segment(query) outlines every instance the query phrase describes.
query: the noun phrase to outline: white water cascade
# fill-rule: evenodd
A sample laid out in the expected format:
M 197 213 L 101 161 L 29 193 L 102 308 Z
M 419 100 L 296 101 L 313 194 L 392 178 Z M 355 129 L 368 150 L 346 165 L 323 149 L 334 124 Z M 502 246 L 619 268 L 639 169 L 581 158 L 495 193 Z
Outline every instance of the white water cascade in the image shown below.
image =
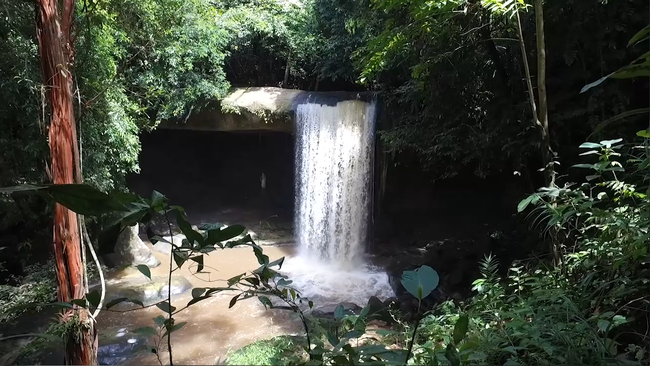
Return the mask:
M 372 197 L 372 161 L 374 153 L 374 136 L 375 104 L 356 100 L 340 101 L 334 106 L 309 103 L 298 105 L 296 115 L 297 130 L 296 151 L 296 203 L 295 226 L 298 244 L 302 254 L 337 264 L 339 266 L 351 268 L 359 264 L 367 238 L 370 205 Z
M 385 298 L 393 296 L 385 272 L 364 263 L 363 255 L 368 236 L 372 195 L 372 183 L 375 129 L 376 103 L 357 100 L 338 101 L 335 105 L 320 103 L 316 100 L 298 105 L 296 111 L 296 138 L 295 153 L 296 175 L 295 183 L 296 199 L 294 231 L 300 254 L 287 263 L 285 270 L 304 296 L 326 302 L 351 301 L 363 306 L 370 296 Z

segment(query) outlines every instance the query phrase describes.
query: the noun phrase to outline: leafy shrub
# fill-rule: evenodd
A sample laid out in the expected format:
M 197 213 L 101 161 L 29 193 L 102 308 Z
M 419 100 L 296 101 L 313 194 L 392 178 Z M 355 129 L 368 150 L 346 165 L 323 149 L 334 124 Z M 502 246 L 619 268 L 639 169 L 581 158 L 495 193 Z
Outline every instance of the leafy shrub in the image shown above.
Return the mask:
M 305 341 L 302 337 L 280 336 L 271 339 L 258 341 L 244 347 L 234 352 L 228 356 L 226 364 L 231 365 L 281 365 L 298 364 L 307 357 L 303 349 Z
M 34 309 L 38 311 L 42 310 L 42 304 L 46 304 L 55 301 L 56 297 L 55 266 L 54 262 L 51 260 L 41 264 L 34 264 L 27 266 L 25 270 L 26 274 L 24 277 L 18 279 L 19 286 L 0 285 L 0 307 L 3 311 L 0 314 L 0 323 L 10 321 L 30 310 Z

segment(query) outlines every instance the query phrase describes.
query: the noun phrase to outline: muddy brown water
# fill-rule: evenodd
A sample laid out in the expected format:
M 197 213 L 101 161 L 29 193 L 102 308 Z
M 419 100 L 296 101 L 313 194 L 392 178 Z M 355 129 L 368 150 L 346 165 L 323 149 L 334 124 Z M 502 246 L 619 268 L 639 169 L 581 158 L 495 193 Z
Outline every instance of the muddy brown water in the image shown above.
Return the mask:
M 223 360 L 229 353 L 255 341 L 285 334 L 293 334 L 302 332 L 301 323 L 291 312 L 284 310 L 268 310 L 255 298 L 238 301 L 231 309 L 228 304 L 235 293 L 224 293 L 195 304 L 176 315 L 176 322 L 188 322 L 185 326 L 172 334 L 172 347 L 175 364 L 199 365 L 215 364 L 219 359 Z M 194 287 L 213 287 L 226 286 L 227 279 L 248 271 L 256 269 L 259 265 L 251 249 L 247 247 L 216 251 L 204 257 L 205 273 L 195 274 L 188 263 L 173 274 L 185 276 Z M 124 312 L 103 311 L 98 318 L 99 333 L 105 337 L 118 336 L 125 329 L 132 330 L 139 327 L 152 326 L 154 317 L 165 313 L 154 306 L 136 311 Z M 143 364 L 158 364 L 157 356 L 144 350 L 125 362 L 130 365 Z M 293 254 L 292 248 L 288 246 L 282 247 L 265 247 L 264 252 L 272 260 Z M 156 268 L 151 269 L 152 276 L 167 276 L 169 268 L 169 259 L 163 254 L 154 252 L 162 264 Z M 172 304 L 180 309 L 192 299 L 191 290 L 172 298 Z M 112 279 L 142 276 L 135 268 L 131 267 L 110 275 Z M 161 359 L 166 363 L 167 357 L 166 352 L 160 352 Z M 156 339 L 152 337 L 150 344 Z

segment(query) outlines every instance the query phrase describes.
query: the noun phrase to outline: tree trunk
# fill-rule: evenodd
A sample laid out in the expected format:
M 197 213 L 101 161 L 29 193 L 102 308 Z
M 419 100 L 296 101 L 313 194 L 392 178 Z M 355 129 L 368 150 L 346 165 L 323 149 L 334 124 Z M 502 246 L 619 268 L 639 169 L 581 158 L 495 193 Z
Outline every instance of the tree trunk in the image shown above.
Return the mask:
M 70 31 L 73 13 L 73 0 L 65 0 L 63 7 L 64 20 L 62 28 L 57 4 L 59 0 L 37 0 L 37 33 L 43 78 L 47 91 L 47 96 L 52 109 L 49 131 L 49 142 L 51 158 L 51 175 L 54 184 L 70 184 L 75 182 L 76 172 L 79 168 L 71 84 L 71 78 L 69 58 L 72 53 L 72 45 L 70 41 Z M 76 214 L 59 204 L 55 204 L 53 240 L 58 288 L 57 294 L 59 301 L 66 302 L 84 297 L 86 292 L 84 284 L 84 272 L 81 256 L 80 233 Z M 66 335 L 65 363 L 77 365 L 97 365 L 96 352 L 97 340 L 94 324 L 85 309 L 65 310 L 62 318 L 63 322 L 75 322 L 78 327 Z
M 555 183 L 555 178 L 554 167 L 552 163 L 553 154 L 550 145 L 550 141 L 548 121 L 548 108 L 546 88 L 546 60 L 545 43 L 544 24 L 543 7 L 542 0 L 535 0 L 536 35 L 537 51 L 537 64 L 538 68 L 537 79 L 539 107 L 538 114 L 538 120 L 540 124 L 542 136 L 541 146 L 542 152 L 542 158 L 544 166 L 544 172 L 546 187 L 552 187 Z

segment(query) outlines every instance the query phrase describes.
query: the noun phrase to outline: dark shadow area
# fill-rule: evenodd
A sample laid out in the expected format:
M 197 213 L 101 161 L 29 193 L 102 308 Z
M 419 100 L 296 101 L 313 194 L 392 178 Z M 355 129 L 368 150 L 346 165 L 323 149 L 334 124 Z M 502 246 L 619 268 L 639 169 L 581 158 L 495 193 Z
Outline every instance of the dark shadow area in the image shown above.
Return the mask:
M 142 150 L 140 160 L 141 173 L 131 175 L 128 180 L 130 189 L 139 195 L 149 196 L 154 189 L 167 196 L 172 204 L 183 206 L 187 211 L 190 221 L 194 224 L 218 221 L 236 222 L 246 224 L 272 219 L 291 222 L 293 214 L 294 189 L 293 184 L 294 169 L 293 136 L 285 133 L 267 132 L 254 132 L 238 133 L 159 129 L 155 131 L 141 135 Z M 261 178 L 263 173 L 266 178 L 266 186 L 262 188 Z

